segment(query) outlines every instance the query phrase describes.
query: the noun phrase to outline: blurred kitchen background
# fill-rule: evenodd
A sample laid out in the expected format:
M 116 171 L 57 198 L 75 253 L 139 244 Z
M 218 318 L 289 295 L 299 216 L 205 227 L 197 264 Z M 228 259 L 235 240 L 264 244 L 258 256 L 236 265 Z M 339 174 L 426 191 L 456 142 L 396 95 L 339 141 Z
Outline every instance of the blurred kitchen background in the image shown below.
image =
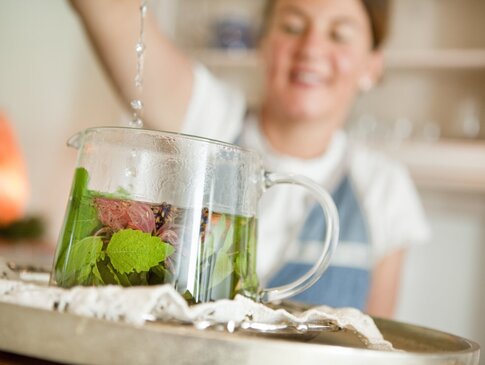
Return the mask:
M 411 249 L 407 258 L 398 310 L 397 319 L 446 331 L 472 339 L 485 346 L 485 21 L 485 0 L 394 0 L 392 31 L 386 48 L 387 70 L 381 84 L 359 100 L 347 127 L 352 137 L 384 150 L 407 165 L 417 185 L 434 233 L 430 244 Z M 90 49 L 76 17 L 65 0 L 1 0 L 0 6 L 0 110 L 6 115 L 15 130 L 27 164 L 30 189 L 27 213 L 42 217 L 47 224 L 42 247 L 54 247 L 63 217 L 77 152 L 66 147 L 66 140 L 77 131 L 92 126 L 120 124 L 124 111 Z M 153 0 L 152 9 L 160 20 L 160 26 L 181 46 L 221 77 L 245 90 L 252 106 L 256 107 L 261 90 L 259 81 L 260 69 L 255 50 L 262 0 Z

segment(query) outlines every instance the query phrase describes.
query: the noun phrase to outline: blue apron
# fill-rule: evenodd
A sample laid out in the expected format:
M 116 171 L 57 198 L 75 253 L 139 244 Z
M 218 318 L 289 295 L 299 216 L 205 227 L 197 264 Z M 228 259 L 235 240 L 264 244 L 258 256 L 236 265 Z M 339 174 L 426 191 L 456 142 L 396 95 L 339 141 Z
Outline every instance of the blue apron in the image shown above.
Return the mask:
M 340 223 L 340 234 L 338 244 L 329 266 L 321 278 L 308 289 L 289 299 L 313 305 L 328 305 L 334 307 L 353 307 L 365 311 L 371 280 L 371 254 L 370 239 L 366 221 L 348 174 L 344 174 L 331 195 L 337 207 Z M 311 210 L 305 220 L 299 235 L 298 241 L 292 244 L 296 255 L 282 264 L 279 270 L 271 276 L 268 283 L 269 287 L 273 287 L 287 284 L 300 277 L 312 267 L 321 252 L 326 230 L 322 208 L 317 203 Z M 240 134 L 233 143 L 240 144 Z
M 364 311 L 366 304 L 370 285 L 371 263 L 369 235 L 362 211 L 348 175 L 345 175 L 335 190 L 332 195 L 338 210 L 340 222 L 340 239 L 329 267 L 324 274 L 313 286 L 291 299 L 297 301 L 314 305 L 319 305 L 323 304 L 335 307 L 354 307 Z M 269 281 L 270 287 L 286 284 L 296 279 L 309 270 L 318 256 L 312 255 L 305 257 L 305 250 L 314 253 L 318 251 L 314 249 L 322 246 L 326 230 L 321 207 L 315 205 L 307 216 L 297 242 L 298 248 L 298 255 L 285 263 Z

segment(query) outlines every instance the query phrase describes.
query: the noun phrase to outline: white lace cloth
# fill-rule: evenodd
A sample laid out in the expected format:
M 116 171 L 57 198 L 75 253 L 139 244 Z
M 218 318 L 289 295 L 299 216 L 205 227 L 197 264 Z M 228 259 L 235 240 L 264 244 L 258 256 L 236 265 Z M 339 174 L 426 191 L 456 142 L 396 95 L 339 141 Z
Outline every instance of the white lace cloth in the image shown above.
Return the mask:
M 14 304 L 114 321 L 121 321 L 140 326 L 148 319 L 167 321 L 178 321 L 196 324 L 202 321 L 213 323 L 241 323 L 245 321 L 268 324 L 290 323 L 297 324 L 313 323 L 326 320 L 338 326 L 355 332 L 366 344 L 369 349 L 393 351 L 391 343 L 385 341 L 371 317 L 353 308 L 344 308 L 336 309 L 324 306 L 316 307 L 299 314 L 292 314 L 283 309 L 275 310 L 239 295 L 233 300 L 225 300 L 189 306 L 180 294 L 170 285 L 126 288 L 118 286 L 94 287 L 76 287 L 68 289 L 31 284 L 19 280 L 17 275 L 0 262 L 0 301 Z

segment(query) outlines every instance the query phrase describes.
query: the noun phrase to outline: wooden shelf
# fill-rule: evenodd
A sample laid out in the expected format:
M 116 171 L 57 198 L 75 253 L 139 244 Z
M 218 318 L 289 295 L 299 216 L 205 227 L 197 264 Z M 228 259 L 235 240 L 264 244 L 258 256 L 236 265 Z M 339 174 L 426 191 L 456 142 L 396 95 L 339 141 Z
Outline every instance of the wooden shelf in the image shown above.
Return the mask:
M 433 50 L 390 50 L 385 53 L 387 68 L 422 68 L 427 69 L 431 68 L 436 69 L 485 69 L 485 50 L 481 49 L 437 49 Z
M 437 49 L 433 50 L 389 50 L 385 52 L 386 66 L 389 69 L 481 69 L 485 70 L 485 49 Z M 197 49 L 189 50 L 190 54 L 206 64 L 210 67 L 216 67 L 251 68 L 260 67 L 261 63 L 255 50 L 233 50 L 229 51 L 217 49 L 209 49 Z
M 463 141 L 446 140 L 435 143 L 407 142 L 398 146 L 376 145 L 374 147 L 384 152 L 389 156 L 405 164 L 408 168 L 411 175 L 419 187 L 460 191 L 464 191 L 485 193 L 485 141 Z
M 459 191 L 485 192 L 485 140 L 442 140 L 436 143 L 408 142 L 395 146 L 376 145 L 377 148 L 408 166 L 409 170 L 417 185 L 421 187 L 445 189 Z M 389 50 L 385 55 L 388 67 L 391 71 L 396 69 L 453 70 L 481 69 L 485 70 L 485 50 L 434 50 L 412 51 L 395 51 Z M 209 67 L 222 68 L 233 68 L 238 71 L 242 68 L 256 68 L 261 66 L 256 50 L 249 50 L 233 51 L 229 52 L 215 49 L 192 50 L 191 54 Z

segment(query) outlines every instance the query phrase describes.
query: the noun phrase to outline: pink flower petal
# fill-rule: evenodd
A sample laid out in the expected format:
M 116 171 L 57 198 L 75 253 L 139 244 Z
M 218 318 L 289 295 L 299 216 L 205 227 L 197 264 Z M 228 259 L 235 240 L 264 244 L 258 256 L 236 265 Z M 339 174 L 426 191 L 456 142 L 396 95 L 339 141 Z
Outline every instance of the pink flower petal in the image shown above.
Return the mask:
M 152 233 L 155 229 L 155 217 L 153 212 L 148 204 L 141 203 L 135 202 L 131 202 L 127 210 L 127 213 L 129 217 L 128 227 L 135 229 L 140 230 L 146 233 Z
M 125 201 L 105 198 L 96 198 L 95 203 L 98 213 L 98 217 L 103 224 L 111 228 L 116 231 L 122 229 L 126 228 L 129 222 L 129 217 L 127 213 L 127 208 L 130 204 Z
M 161 240 L 174 246 L 176 246 L 178 243 L 178 236 L 176 232 L 172 230 L 163 230 L 161 233 L 159 229 L 159 233 L 158 236 L 159 236 Z

